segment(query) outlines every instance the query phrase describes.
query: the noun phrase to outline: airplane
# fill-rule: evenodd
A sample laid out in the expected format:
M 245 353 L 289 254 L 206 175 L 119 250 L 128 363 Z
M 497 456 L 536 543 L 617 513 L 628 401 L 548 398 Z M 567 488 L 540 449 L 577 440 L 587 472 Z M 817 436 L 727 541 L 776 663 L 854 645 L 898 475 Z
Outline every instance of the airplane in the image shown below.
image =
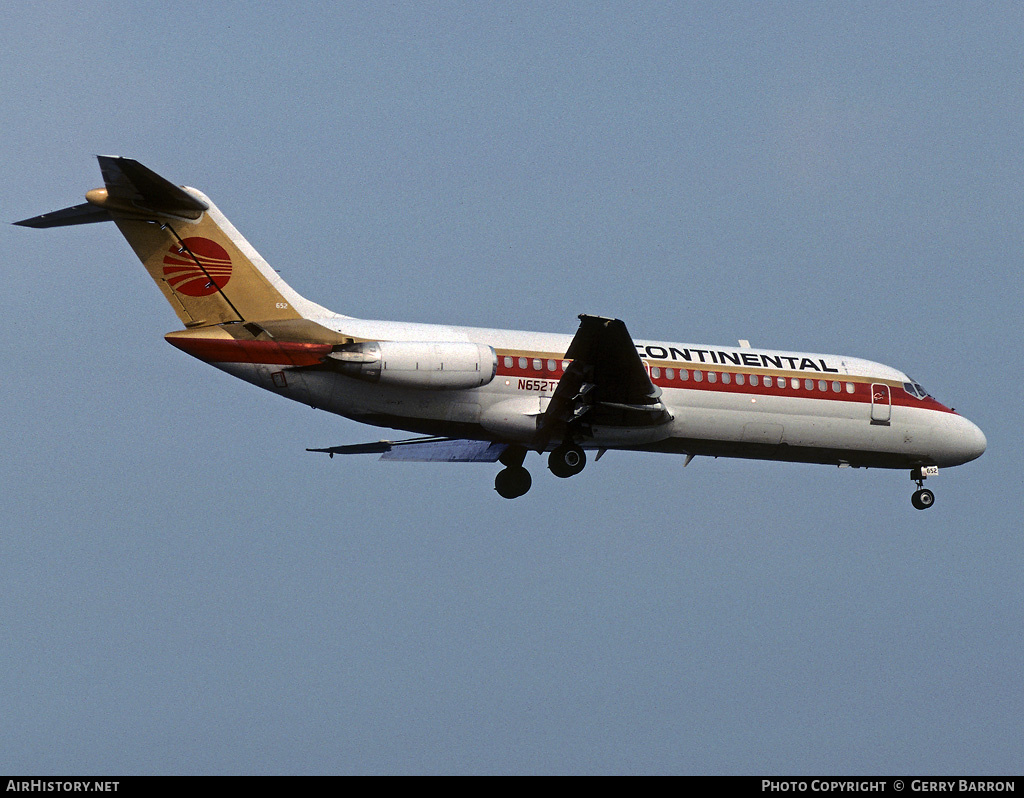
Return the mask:
M 754 348 L 744 339 L 735 347 L 633 339 L 622 320 L 582 314 L 574 335 L 369 320 L 337 314 L 300 296 L 280 277 L 200 190 L 173 184 L 134 159 L 98 155 L 104 186 L 87 192 L 84 203 L 13 223 L 37 229 L 113 220 L 185 327 L 166 334 L 166 341 L 187 354 L 273 393 L 367 424 L 415 433 L 415 438 L 309 449 L 329 456 L 377 452 L 385 460 L 501 463 L 493 485 L 500 496 L 511 500 L 527 493 L 533 481 L 523 463 L 530 452 L 545 454 L 553 475 L 566 479 L 583 471 L 590 451 L 598 461 L 609 449 L 684 454 L 684 467 L 699 456 L 827 464 L 843 467 L 909 469 L 916 488 L 911 501 L 917 510 L 932 507 L 935 495 L 922 484 L 942 468 L 965 464 L 983 454 L 988 442 L 978 426 L 936 400 L 901 370 L 855 357 Z

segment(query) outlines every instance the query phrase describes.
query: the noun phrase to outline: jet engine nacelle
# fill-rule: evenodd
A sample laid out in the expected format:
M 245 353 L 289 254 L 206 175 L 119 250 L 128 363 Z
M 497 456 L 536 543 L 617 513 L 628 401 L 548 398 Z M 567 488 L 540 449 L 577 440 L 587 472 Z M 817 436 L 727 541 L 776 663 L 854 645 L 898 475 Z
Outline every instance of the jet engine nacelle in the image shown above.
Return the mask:
M 498 360 L 494 349 L 487 345 L 465 342 L 376 341 L 345 345 L 337 348 L 328 357 L 343 374 L 367 381 L 390 386 L 438 390 L 462 390 L 480 387 L 492 381 L 496 373 Z

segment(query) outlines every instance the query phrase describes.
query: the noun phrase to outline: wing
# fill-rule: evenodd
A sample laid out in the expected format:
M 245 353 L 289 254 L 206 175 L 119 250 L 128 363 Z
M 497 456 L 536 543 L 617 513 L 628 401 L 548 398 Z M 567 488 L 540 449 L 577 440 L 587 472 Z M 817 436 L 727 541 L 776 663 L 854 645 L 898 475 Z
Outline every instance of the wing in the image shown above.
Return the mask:
M 497 462 L 509 445 L 485 441 L 431 437 L 397 441 L 380 441 L 373 443 L 340 446 L 317 449 L 307 449 L 307 451 L 327 453 L 332 459 L 335 454 L 355 454 L 380 453 L 383 460 L 418 462 Z
M 565 356 L 571 362 L 562 377 L 541 420 L 540 444 L 542 449 L 553 438 L 584 438 L 592 435 L 595 426 L 624 430 L 628 437 L 630 430 L 646 433 L 671 421 L 672 416 L 661 401 L 661 390 L 653 384 L 624 323 L 620 320 L 580 314 L 581 324 Z

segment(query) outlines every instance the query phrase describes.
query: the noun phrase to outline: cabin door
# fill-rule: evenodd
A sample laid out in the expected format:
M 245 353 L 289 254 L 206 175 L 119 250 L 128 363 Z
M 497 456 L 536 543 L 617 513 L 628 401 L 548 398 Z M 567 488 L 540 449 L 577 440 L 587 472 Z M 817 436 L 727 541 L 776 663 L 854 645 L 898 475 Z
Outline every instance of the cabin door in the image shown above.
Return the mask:
M 889 424 L 891 417 L 891 400 L 890 389 L 888 385 L 880 384 L 871 384 L 871 422 L 874 424 Z

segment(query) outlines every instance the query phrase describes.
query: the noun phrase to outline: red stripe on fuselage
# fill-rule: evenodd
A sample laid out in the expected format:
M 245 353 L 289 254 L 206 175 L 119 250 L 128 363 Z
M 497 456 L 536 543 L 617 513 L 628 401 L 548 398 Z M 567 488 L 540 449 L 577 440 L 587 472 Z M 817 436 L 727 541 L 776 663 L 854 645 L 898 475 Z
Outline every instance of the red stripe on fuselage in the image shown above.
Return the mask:
M 902 386 L 886 380 L 848 375 L 808 376 L 807 372 L 766 372 L 726 371 L 711 369 L 684 369 L 690 375 L 687 380 L 679 379 L 679 366 L 653 366 L 661 369 L 661 377 L 651 377 L 653 384 L 663 389 L 694 390 L 756 396 L 777 396 L 870 404 L 872 384 L 886 385 L 890 388 L 891 406 L 904 406 L 950 413 L 955 412 L 930 397 L 920 399 L 907 393 Z M 563 358 L 526 356 L 527 367 L 518 366 L 520 355 L 499 352 L 498 376 L 523 379 L 556 381 L 561 379 Z M 665 375 L 666 368 L 674 368 L 675 376 L 669 380 Z M 504 366 L 504 356 L 513 357 L 513 367 Z M 746 384 L 736 385 L 736 374 L 743 374 Z M 759 386 L 749 385 L 751 375 L 758 376 Z M 702 382 L 694 379 L 694 371 L 700 371 L 703 376 Z M 722 373 L 730 374 L 730 383 L 722 383 Z M 827 390 L 819 390 L 818 380 L 824 380 Z M 805 386 L 806 379 L 812 379 L 813 387 L 809 390 Z M 709 372 L 716 374 L 716 383 L 708 380 Z M 832 382 L 839 382 L 839 393 L 832 389 Z M 541 369 L 533 368 L 534 359 L 540 361 Z M 779 378 L 785 379 L 785 387 L 778 387 Z M 847 391 L 846 384 L 854 385 L 853 393 Z M 769 377 L 772 383 L 771 388 L 763 384 Z M 791 386 L 794 379 L 798 380 L 799 388 Z M 555 366 L 554 370 L 548 368 L 552 361 Z

